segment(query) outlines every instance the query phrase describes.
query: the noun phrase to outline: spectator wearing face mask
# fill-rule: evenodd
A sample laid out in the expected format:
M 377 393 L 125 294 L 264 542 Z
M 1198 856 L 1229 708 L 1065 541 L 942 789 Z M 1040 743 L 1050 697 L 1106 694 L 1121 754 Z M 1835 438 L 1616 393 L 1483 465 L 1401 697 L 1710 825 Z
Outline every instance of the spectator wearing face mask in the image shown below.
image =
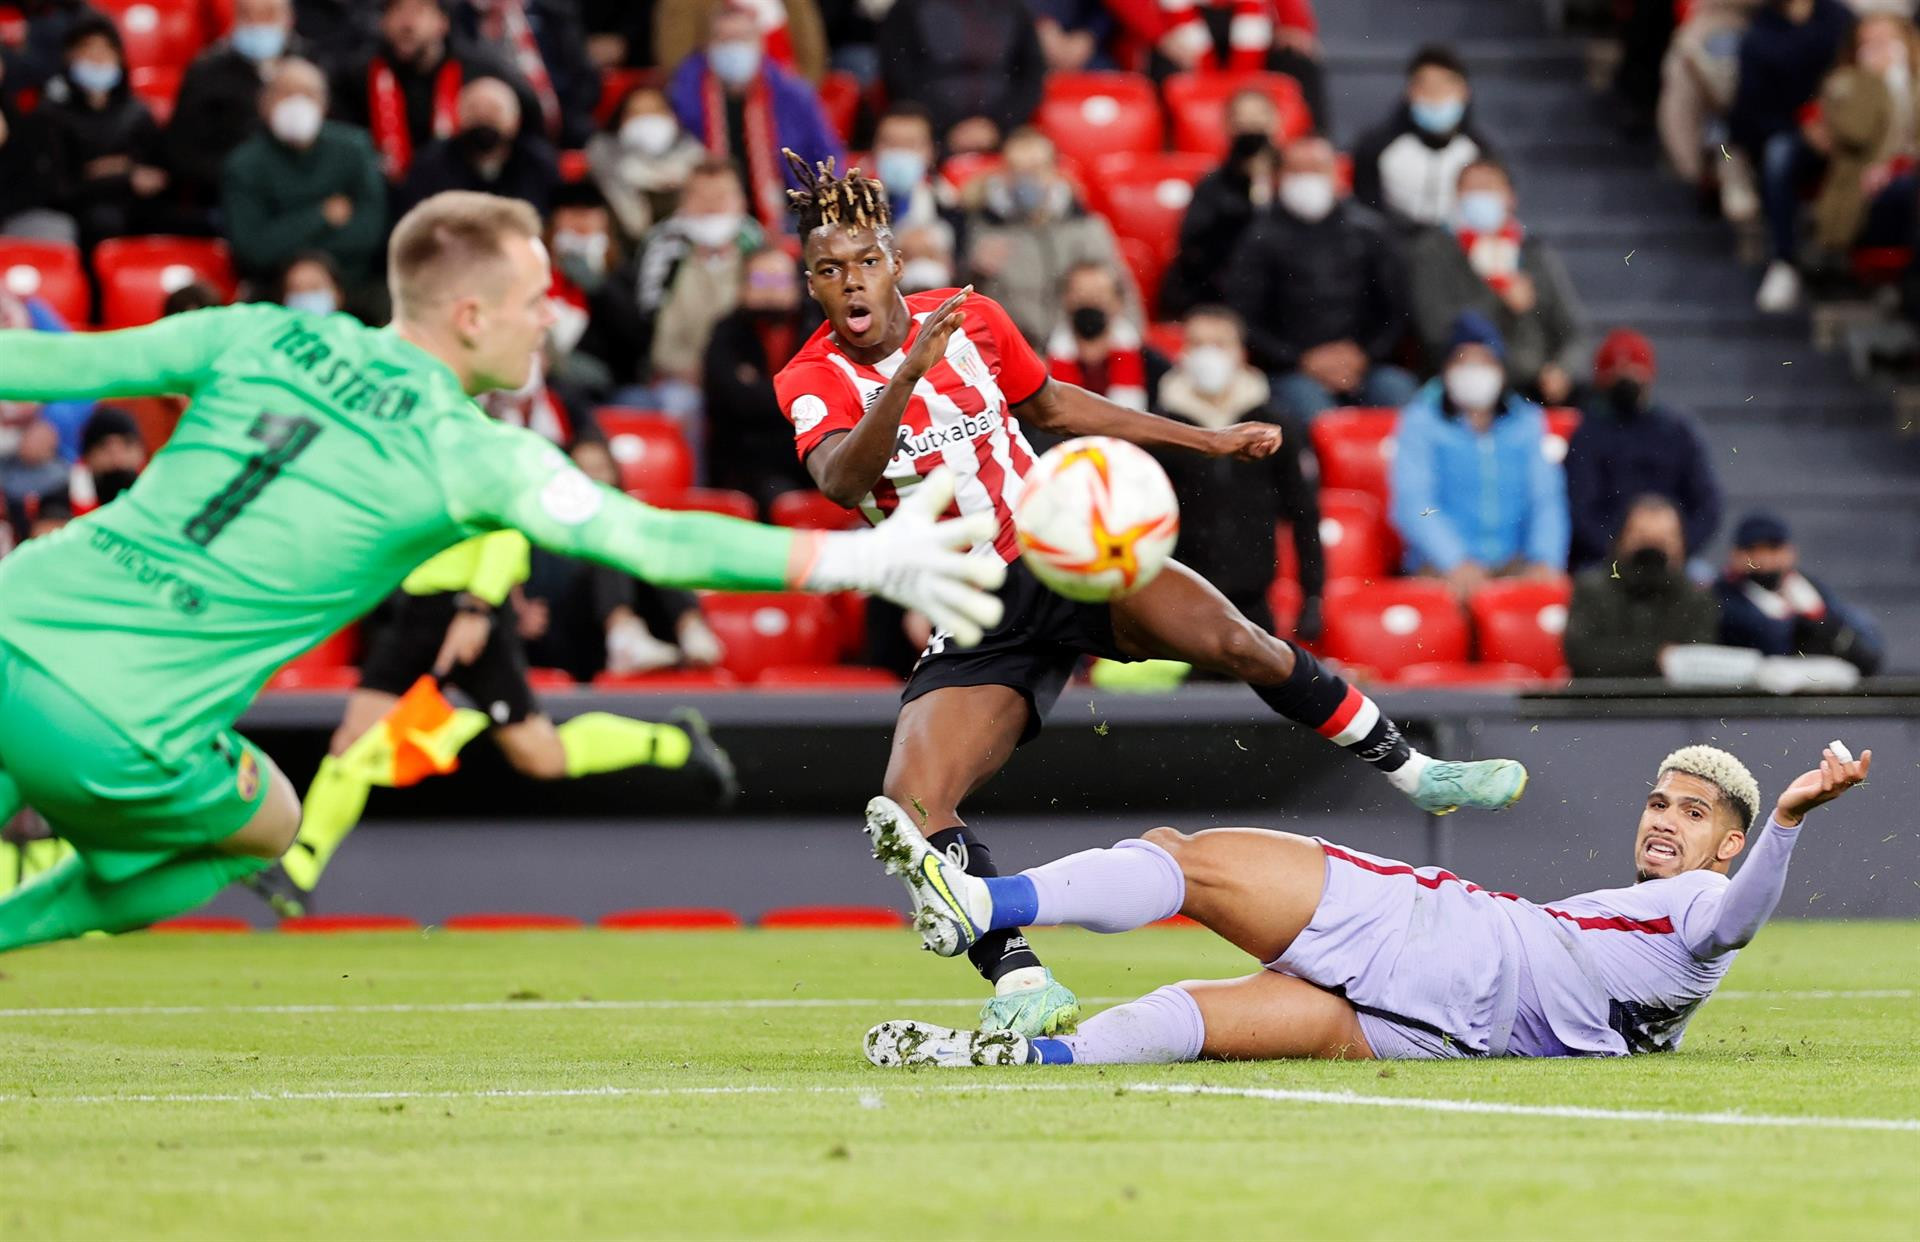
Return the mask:
M 1661 655 L 1669 646 L 1716 642 L 1720 611 L 1712 596 L 1687 578 L 1681 514 L 1665 497 L 1644 494 L 1630 502 L 1607 560 L 1576 575 L 1564 635 L 1566 660 L 1575 678 L 1659 677 Z
M 1713 535 L 1721 515 L 1721 495 L 1710 458 L 1696 428 L 1685 416 L 1654 400 L 1656 361 L 1652 345 L 1639 333 L 1621 327 L 1609 333 L 1596 352 L 1593 363 L 1593 392 L 1581 406 L 1582 419 L 1571 439 L 1565 462 L 1571 526 L 1570 566 L 1577 571 L 1605 558 L 1634 498 L 1652 495 L 1672 503 L 1681 517 L 1684 556 L 1699 556 Z
M 556 151 L 545 138 L 523 126 L 520 100 L 510 84 L 496 78 L 481 78 L 461 87 L 458 106 L 459 129 L 453 136 L 433 143 L 420 152 L 395 197 L 396 218 L 433 194 L 451 190 L 479 191 L 523 200 L 545 215 L 559 180 Z
M 1158 79 L 1177 72 L 1224 73 L 1279 72 L 1295 78 L 1320 130 L 1327 130 L 1321 47 L 1315 15 L 1310 0 L 1105 0 L 1127 33 L 1152 49 L 1146 68 Z
M 74 513 L 83 514 L 110 502 L 131 486 L 148 461 L 148 454 L 137 420 L 129 412 L 111 405 L 100 405 L 95 409 L 82 430 L 80 457 L 68 477 L 67 492 Z
M 817 96 L 805 80 L 767 59 L 760 23 L 751 10 L 730 6 L 713 13 L 706 48 L 685 58 L 670 80 L 669 97 L 682 127 L 702 142 L 710 157 L 728 160 L 739 170 L 753 213 L 767 232 L 787 232 L 792 228 L 785 193 L 793 182 L 781 149 L 791 149 L 806 161 L 844 160 L 844 147 L 823 113 Z
M 121 37 L 109 19 L 91 13 L 76 19 L 67 32 L 64 69 L 48 82 L 34 118 L 45 145 L 50 205 L 75 220 L 83 250 L 101 240 L 131 234 L 165 231 L 178 223 L 176 211 L 161 197 L 168 185 L 161 131 L 145 105 L 129 88 Z
M 934 168 L 937 152 L 932 117 L 921 104 L 899 103 L 890 108 L 877 124 L 873 144 L 871 174 L 879 179 L 887 190 L 896 235 L 903 229 L 945 221 L 958 238 L 965 223 L 956 189 Z
M 1325 139 L 1309 137 L 1290 143 L 1283 154 L 1275 210 L 1253 222 L 1228 265 L 1227 300 L 1246 324 L 1252 360 L 1275 378 L 1275 404 L 1298 420 L 1307 421 L 1336 404 L 1399 406 L 1411 397 L 1416 386 L 1411 376 L 1388 362 L 1405 331 L 1407 311 L 1406 275 L 1393 239 L 1379 215 L 1337 195 L 1334 150 Z
M 763 508 L 782 492 L 815 486 L 793 452 L 791 431 L 782 421 L 765 417 L 774 400 L 773 377 L 805 342 L 820 317 L 803 294 L 798 265 L 785 250 L 769 247 L 750 254 L 744 264 L 737 308 L 716 324 L 704 359 L 703 380 L 709 440 L 710 480 L 714 485 L 750 493 Z
M 1118 66 L 1107 49 L 1118 28 L 1105 0 L 1029 0 L 1048 73 L 1115 70 Z
M 1232 141 L 1224 162 L 1198 182 L 1181 222 L 1178 249 L 1165 275 L 1159 294 L 1160 314 L 1176 316 L 1195 306 L 1226 301 L 1225 278 L 1235 251 L 1253 221 L 1271 210 L 1278 192 L 1280 158 L 1273 144 L 1279 116 L 1272 99 L 1260 90 L 1242 90 L 1229 99 L 1225 121 Z
M 1032 15 L 1024 0 L 894 0 L 879 32 L 880 63 L 888 99 L 921 103 L 927 108 L 949 154 L 995 150 L 1016 128 L 1026 124 L 1040 103 L 1047 66 Z
M 590 183 L 561 188 L 549 222 L 547 243 L 554 270 L 550 297 L 556 304 L 556 320 L 549 334 L 555 380 L 596 399 L 605 399 L 615 390 L 641 381 L 647 330 L 638 304 L 637 273 L 614 230 L 612 213 Z
M 903 262 L 898 286 L 903 295 L 957 286 L 954 259 L 955 247 L 953 230 L 943 222 L 938 221 L 895 230 L 895 244 Z
M 0 499 L 4 500 L 15 543 L 26 538 L 33 513 L 43 498 L 53 496 L 65 499 L 70 467 L 59 455 L 59 435 L 54 427 L 43 420 L 36 420 L 22 428 L 10 452 L 0 456 Z
M 1437 363 L 1446 348 L 1452 323 L 1463 310 L 1474 310 L 1495 324 L 1505 341 L 1509 383 L 1527 395 L 1553 406 L 1566 401 L 1572 390 L 1571 370 L 1580 327 L 1576 296 L 1562 262 L 1546 244 L 1528 232 L 1518 218 L 1509 174 L 1498 162 L 1482 156 L 1460 172 L 1453 218 L 1448 227 L 1423 230 L 1410 245 L 1409 264 L 1414 326 L 1431 363 Z
M 669 75 L 704 43 L 715 15 L 729 9 L 744 9 L 756 19 L 767 57 L 816 87 L 827 73 L 828 44 L 819 4 L 809 0 L 659 0 L 654 10 L 653 40 L 656 64 Z
M 260 121 L 259 100 L 271 68 L 281 57 L 303 51 L 292 38 L 293 12 L 292 0 L 235 0 L 234 23 L 224 39 L 199 54 L 187 68 L 165 134 L 167 158 L 176 192 L 186 202 L 209 209 L 219 205 L 221 176 L 227 156 L 257 130 Z
M 314 249 L 329 255 L 349 287 L 369 282 L 375 273 L 386 226 L 386 190 L 368 134 L 341 123 L 325 121 L 328 85 L 316 65 L 290 57 L 276 63 L 258 104 L 266 126 L 229 155 L 223 175 L 223 198 L 228 234 L 237 269 L 247 280 L 268 282 L 300 253 Z
M 1364 204 L 1406 225 L 1447 226 L 1452 220 L 1459 172 L 1490 149 L 1469 116 L 1470 86 L 1465 66 L 1449 47 L 1429 46 L 1418 51 L 1409 65 L 1404 100 L 1387 120 L 1362 137 L 1353 154 L 1354 196 Z
M 1004 150 L 1004 171 L 975 181 L 968 189 L 967 263 L 979 291 L 1002 304 L 1029 342 L 1046 342 L 1059 320 L 1058 293 L 1067 271 L 1079 266 L 1104 264 L 1118 274 L 1123 268 L 1113 234 L 1103 218 L 1086 210 L 1069 182 L 1059 173 L 1054 144 L 1037 130 L 1023 129 L 1009 137 Z M 1126 279 L 1128 313 L 1138 319 L 1138 296 Z
M 692 169 L 706 157 L 705 150 L 693 136 L 682 130 L 663 92 L 654 87 L 637 87 L 627 93 L 609 117 L 605 128 L 589 140 L 586 149 L 592 179 L 615 216 L 622 239 L 630 245 L 637 243 L 657 220 L 671 214 Z
M 1801 654 L 1835 656 L 1853 664 L 1866 676 L 1878 670 L 1884 658 L 1884 645 L 1877 626 L 1864 611 L 1848 604 L 1798 567 L 1797 551 L 1786 522 L 1774 513 L 1758 511 L 1747 514 L 1736 526 L 1725 572 L 1714 588 L 1720 607 L 1720 643 L 1753 649 L 1770 656 Z
M 1268 594 L 1276 573 L 1276 523 L 1289 523 L 1304 602 L 1293 633 L 1306 639 L 1318 636 L 1325 575 L 1317 494 L 1318 471 L 1306 429 L 1272 405 L 1267 377 L 1247 360 L 1241 318 L 1221 305 L 1191 310 L 1184 321 L 1181 359 L 1158 382 L 1152 406 L 1154 412 L 1212 430 L 1247 421 L 1277 423 L 1284 429 L 1280 451 L 1267 459 L 1248 461 L 1174 453 L 1160 455 L 1181 503 L 1181 561 L 1214 585 L 1247 617 L 1271 632 L 1277 632 Z
M 1080 386 L 1130 409 L 1145 410 L 1170 362 L 1143 342 L 1139 325 L 1128 316 L 1122 288 L 1112 268 L 1104 264 L 1079 264 L 1068 271 L 1061 286 L 1061 317 L 1047 341 L 1045 354 L 1051 378 Z
M 1462 312 L 1454 326 L 1441 377 L 1423 388 L 1402 411 L 1390 473 L 1390 519 L 1405 545 L 1407 571 L 1444 578 L 1464 599 L 1492 576 L 1554 577 L 1565 571 L 1568 550 L 1569 522 L 1564 472 L 1544 451 L 1546 428 L 1543 410 L 1512 391 L 1506 381 L 1503 343 L 1496 328 L 1477 312 Z
M 530 126 L 559 147 L 577 149 L 594 130 L 593 115 L 601 93 L 601 75 L 588 56 L 586 34 L 576 0 L 455 0 L 448 17 L 455 39 L 512 68 L 516 83 L 529 91 L 539 107 L 526 111 Z
M 346 292 L 332 258 L 323 251 L 309 251 L 296 256 L 283 270 L 275 283 L 274 300 L 291 310 L 317 315 L 330 315 L 346 308 Z

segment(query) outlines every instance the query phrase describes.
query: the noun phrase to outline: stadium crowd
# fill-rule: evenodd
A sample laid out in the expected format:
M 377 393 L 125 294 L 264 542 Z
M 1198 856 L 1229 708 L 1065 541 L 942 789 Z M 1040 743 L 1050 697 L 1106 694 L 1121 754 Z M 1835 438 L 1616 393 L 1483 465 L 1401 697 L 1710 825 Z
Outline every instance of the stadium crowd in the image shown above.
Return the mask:
M 1323 55 L 1309 0 L 99 0 L 19 0 L 0 11 L 0 324 L 51 332 L 118 326 L 240 297 L 384 322 L 384 238 L 408 207 L 443 189 L 482 189 L 527 200 L 546 219 L 558 318 L 541 371 L 525 389 L 487 398 L 488 411 L 548 435 L 593 475 L 655 503 L 814 526 L 859 520 L 813 492 L 773 395 L 772 377 L 822 321 L 803 288 L 780 151 L 859 164 L 888 189 L 907 292 L 971 284 L 1004 306 L 1059 380 L 1205 427 L 1262 419 L 1286 429 L 1286 450 L 1266 463 L 1166 458 L 1183 506 L 1182 556 L 1251 617 L 1372 675 L 1409 684 L 1655 675 L 1669 647 L 1717 641 L 1768 652 L 1839 655 L 1870 673 L 1880 658 L 1874 623 L 1799 570 L 1787 524 L 1768 512 L 1740 516 L 1724 566 L 1702 559 L 1725 518 L 1712 466 L 1686 413 L 1658 399 L 1655 351 L 1630 325 L 1595 324 L 1474 110 L 1471 65 L 1447 46 L 1425 47 L 1408 63 L 1403 97 L 1344 155 L 1328 141 Z M 1729 216 L 1766 217 L 1774 252 L 1760 304 L 1782 308 L 1857 247 L 1912 246 L 1920 117 L 1912 74 L 1920 38 L 1905 15 L 1856 16 L 1839 0 L 1695 0 L 1664 42 L 1630 27 L 1620 92 L 1644 97 L 1676 171 L 1714 185 Z M 817 680 L 819 666 L 883 684 L 911 663 L 925 624 L 852 602 L 686 597 L 541 557 L 513 602 L 520 632 L 551 683 L 697 669 L 714 684 Z M 0 404 L 0 470 L 9 540 L 29 538 L 114 497 L 164 439 L 174 408 L 166 400 L 95 406 Z M 352 684 L 351 634 L 284 671 L 282 686 Z

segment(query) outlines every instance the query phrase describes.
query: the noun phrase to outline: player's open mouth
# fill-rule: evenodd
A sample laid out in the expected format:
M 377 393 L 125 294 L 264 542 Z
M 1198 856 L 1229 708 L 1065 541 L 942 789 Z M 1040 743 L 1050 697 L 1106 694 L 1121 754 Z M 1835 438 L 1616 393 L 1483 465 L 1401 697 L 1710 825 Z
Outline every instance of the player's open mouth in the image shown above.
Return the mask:
M 872 312 L 863 306 L 856 304 L 849 307 L 846 323 L 849 332 L 855 336 L 863 336 L 872 328 L 874 317 Z
M 1667 862 L 1677 860 L 1679 856 L 1677 845 L 1668 839 L 1660 838 L 1650 838 L 1643 848 L 1643 855 L 1649 862 Z

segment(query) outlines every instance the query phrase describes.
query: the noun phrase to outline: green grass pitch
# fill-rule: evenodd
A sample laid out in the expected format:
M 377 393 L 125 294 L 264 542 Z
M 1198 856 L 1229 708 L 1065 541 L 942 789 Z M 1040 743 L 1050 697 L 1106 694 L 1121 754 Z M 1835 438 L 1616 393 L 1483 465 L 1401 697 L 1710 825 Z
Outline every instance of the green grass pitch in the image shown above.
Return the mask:
M 1766 929 L 1692 1027 L 1683 1053 L 1621 1061 L 1287 1064 L 883 1072 L 865 1065 L 858 1042 L 870 1023 L 901 1015 L 964 1023 L 979 983 L 964 966 L 918 954 L 908 933 L 609 933 L 191 937 L 151 935 L 79 942 L 0 959 L 0 1238 L 770 1237 L 927 1239 L 1188 1238 L 1913 1238 L 1920 1215 L 1920 923 L 1782 923 Z M 1089 997 L 1129 998 L 1170 980 L 1241 973 L 1251 963 L 1201 931 L 1163 930 L 1113 937 L 1059 931 L 1035 937 L 1064 979 Z

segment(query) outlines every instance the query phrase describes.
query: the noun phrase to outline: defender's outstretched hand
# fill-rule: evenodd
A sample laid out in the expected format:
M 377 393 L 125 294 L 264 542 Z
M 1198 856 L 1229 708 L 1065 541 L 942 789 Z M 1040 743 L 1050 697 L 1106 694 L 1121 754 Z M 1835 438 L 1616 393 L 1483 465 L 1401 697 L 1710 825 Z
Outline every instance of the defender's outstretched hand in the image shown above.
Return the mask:
M 1222 457 L 1231 456 L 1241 460 L 1257 460 L 1268 457 L 1279 450 L 1282 442 L 1282 430 L 1276 425 L 1249 421 L 1213 432 L 1213 444 L 1209 451 L 1209 455 Z
M 922 612 L 960 647 L 972 647 L 1002 618 L 1004 604 L 990 592 L 1003 583 L 1007 567 L 996 557 L 966 555 L 965 549 L 994 535 L 995 521 L 991 514 L 973 514 L 947 521 L 938 521 L 955 495 L 952 472 L 943 467 L 929 474 L 884 524 L 866 531 L 829 533 L 820 537 L 819 551 L 801 584 L 812 591 L 861 590 L 880 595 L 905 608 Z
M 1807 812 L 1831 800 L 1865 780 L 1870 768 L 1872 752 L 1865 749 L 1857 760 L 1843 756 L 1830 746 L 1823 750 L 1820 768 L 1802 774 L 1778 797 L 1774 820 L 1784 827 L 1795 827 Z

